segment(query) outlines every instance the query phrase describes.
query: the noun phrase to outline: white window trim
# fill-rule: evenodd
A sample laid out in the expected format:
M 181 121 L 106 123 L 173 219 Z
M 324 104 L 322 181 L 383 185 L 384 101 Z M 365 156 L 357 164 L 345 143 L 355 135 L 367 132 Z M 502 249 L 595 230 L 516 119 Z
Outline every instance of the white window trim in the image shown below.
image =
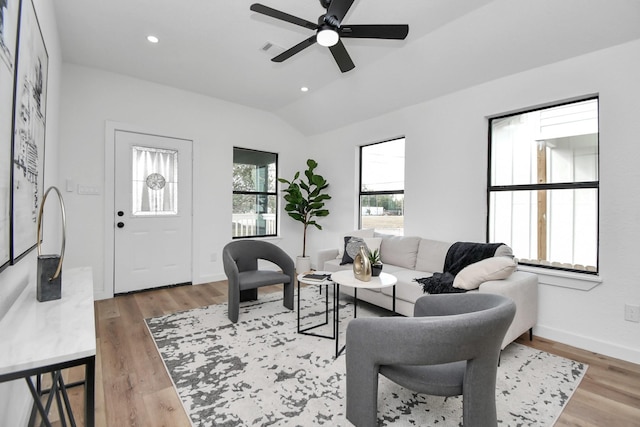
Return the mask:
M 602 283 L 602 277 L 598 275 L 594 275 L 543 268 L 524 265 L 519 265 L 517 269 L 521 271 L 529 272 L 537 274 L 539 279 L 540 284 L 573 289 L 585 291 L 589 291 Z

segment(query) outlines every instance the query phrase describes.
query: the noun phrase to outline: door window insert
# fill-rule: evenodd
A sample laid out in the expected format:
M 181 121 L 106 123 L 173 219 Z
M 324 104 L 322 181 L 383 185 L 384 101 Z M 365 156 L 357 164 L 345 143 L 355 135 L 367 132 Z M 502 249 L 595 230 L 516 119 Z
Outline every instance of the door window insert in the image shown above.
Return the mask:
M 174 150 L 137 146 L 132 146 L 132 215 L 137 216 L 165 216 L 178 214 L 178 152 Z

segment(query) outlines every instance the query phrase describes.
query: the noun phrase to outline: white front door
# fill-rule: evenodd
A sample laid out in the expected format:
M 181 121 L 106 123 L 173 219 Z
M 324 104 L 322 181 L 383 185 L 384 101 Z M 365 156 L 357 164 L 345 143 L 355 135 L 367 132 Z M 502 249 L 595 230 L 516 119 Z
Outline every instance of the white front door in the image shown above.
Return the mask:
M 129 131 L 115 130 L 114 205 L 114 293 L 122 293 L 163 286 L 191 282 L 192 202 L 192 141 Z

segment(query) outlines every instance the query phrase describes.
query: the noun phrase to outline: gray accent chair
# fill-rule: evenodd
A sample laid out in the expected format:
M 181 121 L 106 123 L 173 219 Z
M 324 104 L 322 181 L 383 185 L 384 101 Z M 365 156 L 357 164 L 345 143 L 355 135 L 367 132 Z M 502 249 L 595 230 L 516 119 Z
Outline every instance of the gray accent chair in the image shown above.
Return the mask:
M 357 427 L 377 426 L 377 401 L 379 373 L 398 384 L 415 392 L 441 396 L 463 395 L 463 424 L 467 427 L 488 427 L 497 425 L 495 398 L 496 394 L 496 377 L 502 340 L 515 315 L 516 305 L 511 299 L 499 295 L 475 293 L 426 295 L 417 300 L 414 309 L 414 317 L 357 318 L 352 320 L 347 327 L 346 346 L 346 417 Z
M 238 322 L 239 310 L 239 302 L 257 300 L 259 287 L 283 283 L 284 298 L 283 305 L 287 308 L 293 310 L 294 304 L 295 269 L 293 260 L 279 247 L 266 241 L 252 240 L 238 240 L 228 243 L 223 249 L 223 262 L 224 270 L 228 280 L 228 317 L 234 323 Z M 258 270 L 258 259 L 269 261 L 279 266 L 282 272 L 270 270 Z

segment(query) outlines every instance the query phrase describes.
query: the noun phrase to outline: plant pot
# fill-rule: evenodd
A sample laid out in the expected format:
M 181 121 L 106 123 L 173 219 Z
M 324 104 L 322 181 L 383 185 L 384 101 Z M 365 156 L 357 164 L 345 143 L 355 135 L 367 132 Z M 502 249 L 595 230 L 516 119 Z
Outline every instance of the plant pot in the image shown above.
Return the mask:
M 311 271 L 311 258 L 308 256 L 302 257 L 304 256 L 297 256 L 296 261 L 296 272 L 299 274 L 305 273 Z
M 374 277 L 378 277 L 382 271 L 383 267 L 383 265 L 381 264 L 375 264 L 377 265 L 372 265 L 372 276 Z

